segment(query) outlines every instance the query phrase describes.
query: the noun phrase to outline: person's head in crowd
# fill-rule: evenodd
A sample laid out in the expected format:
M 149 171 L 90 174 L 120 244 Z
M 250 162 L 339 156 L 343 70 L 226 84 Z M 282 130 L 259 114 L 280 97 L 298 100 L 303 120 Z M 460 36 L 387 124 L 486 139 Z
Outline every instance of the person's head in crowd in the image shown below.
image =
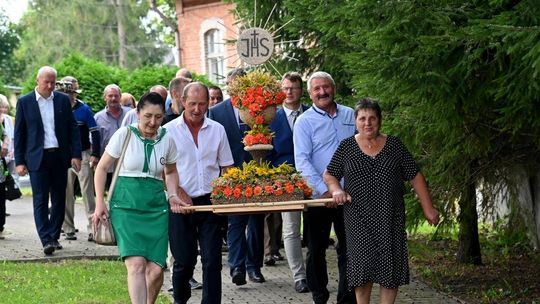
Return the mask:
M 120 104 L 123 106 L 131 108 L 136 108 L 136 101 L 133 95 L 125 92 L 121 94 Z
M 297 110 L 300 105 L 300 100 L 302 96 L 303 87 L 302 84 L 302 78 L 300 74 L 296 72 L 287 72 L 282 78 L 281 85 L 282 91 L 286 94 L 286 98 L 284 101 L 283 106 L 293 110 Z
M 165 115 L 165 100 L 159 93 L 155 92 L 149 92 L 142 95 L 137 105 L 138 124 L 138 128 L 142 135 L 146 138 L 152 138 L 157 135 L 157 131 L 161 124 Z
M 382 112 L 380 106 L 378 102 L 372 99 L 368 98 L 364 98 L 356 103 L 354 110 L 355 118 L 355 122 L 358 133 L 364 136 L 371 138 L 376 138 L 379 134 L 382 121 Z
M 192 74 L 189 70 L 185 68 L 180 68 L 176 73 L 175 78 L 182 78 L 188 83 L 192 82 L 193 80 Z
M 168 93 L 167 88 L 162 85 L 155 85 L 150 88 L 149 92 L 154 92 L 160 94 L 164 100 L 166 100 L 168 95 Z
M 37 84 L 36 91 L 44 98 L 49 98 L 54 90 L 56 85 L 57 71 L 53 68 L 49 66 L 42 66 L 38 71 L 36 79 Z
M 74 104 L 77 98 L 78 94 L 80 94 L 81 90 L 79 89 L 79 85 L 78 81 L 75 77 L 71 76 L 64 76 L 60 81 L 56 83 L 56 90 L 67 94 L 71 100 L 72 104 Z
M 186 123 L 195 124 L 199 124 L 203 122 L 205 116 L 208 109 L 209 102 L 208 97 L 209 96 L 208 89 L 205 85 L 199 82 L 192 82 L 185 87 L 183 91 L 182 102 L 184 109 L 184 119 Z
M 226 83 L 226 85 L 229 85 L 236 77 L 241 76 L 245 76 L 246 74 L 245 70 L 241 68 L 236 68 L 232 70 L 227 74 Z
M 217 86 L 211 86 L 209 89 L 209 107 L 210 107 L 214 105 L 223 101 L 223 94 L 221 89 Z
M 1 94 L 0 95 L 0 114 L 9 114 L 10 105 L 8 100 L 7 97 Z
M 121 110 L 121 107 L 120 100 L 122 92 L 119 86 L 115 84 L 110 84 L 106 86 L 104 90 L 103 97 L 106 103 L 107 109 L 110 112 L 117 112 Z
M 326 112 L 331 113 L 335 112 L 336 105 L 334 101 L 335 91 L 335 83 L 331 75 L 323 71 L 319 71 L 312 74 L 309 78 L 307 82 L 308 91 L 310 98 L 315 106 L 320 109 Z
M 184 78 L 182 77 L 177 77 L 173 79 L 172 79 L 169 84 L 169 90 L 171 97 L 172 101 L 171 106 L 173 112 L 177 114 L 180 114 L 184 109 L 182 103 L 182 99 L 183 93 L 185 86 L 190 83 Z

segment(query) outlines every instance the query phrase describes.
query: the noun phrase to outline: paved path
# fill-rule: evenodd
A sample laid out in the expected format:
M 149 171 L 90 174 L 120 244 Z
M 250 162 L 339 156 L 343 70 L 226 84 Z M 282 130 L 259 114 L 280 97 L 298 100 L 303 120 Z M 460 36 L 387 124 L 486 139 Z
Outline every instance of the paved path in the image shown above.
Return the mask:
M 63 259 L 94 258 L 114 258 L 118 256 L 117 247 L 100 246 L 87 241 L 86 223 L 82 204 L 76 204 L 75 215 L 76 227 L 81 230 L 77 235 L 79 239 L 74 241 L 59 240 L 65 249 L 55 251 L 53 257 L 45 257 L 35 229 L 33 218 L 31 198 L 26 197 L 12 202 L 7 201 L 7 212 L 11 214 L 7 219 L 5 229 L 6 240 L 0 240 L 0 261 L 42 261 Z M 229 270 L 226 265 L 227 257 L 225 252 L 223 256 L 222 286 L 223 290 L 222 303 L 226 304 L 253 303 L 311 303 L 310 294 L 299 294 L 294 291 L 290 272 L 286 261 L 281 261 L 271 267 L 264 267 L 262 271 L 268 282 L 261 284 L 252 283 L 239 287 L 231 283 L 229 275 Z M 398 295 L 397 303 L 431 304 L 436 303 L 464 303 L 446 296 L 437 292 L 421 282 L 413 279 L 410 284 L 401 288 Z M 327 250 L 329 275 L 330 303 L 335 303 L 337 287 L 337 270 L 335 250 Z M 194 290 L 190 303 L 201 303 L 201 290 Z M 164 292 L 170 285 L 170 273 L 166 271 L 165 275 Z M 201 277 L 201 268 L 200 260 L 196 267 L 195 278 L 200 281 Z M 372 303 L 378 303 L 378 288 L 374 288 Z

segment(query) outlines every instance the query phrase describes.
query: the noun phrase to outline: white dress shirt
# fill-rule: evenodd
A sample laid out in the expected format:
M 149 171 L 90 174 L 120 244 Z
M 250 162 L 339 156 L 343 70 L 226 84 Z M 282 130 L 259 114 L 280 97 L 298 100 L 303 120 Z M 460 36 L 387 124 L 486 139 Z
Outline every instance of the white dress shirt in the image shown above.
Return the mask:
M 288 123 L 292 131 L 295 121 L 302 112 L 302 106 L 300 105 L 298 109 L 294 110 L 292 110 L 284 106 L 283 105 L 283 109 L 286 115 Z M 292 113 L 297 112 L 294 114 Z
M 55 134 L 55 128 L 54 105 L 53 99 L 55 94 L 53 93 L 47 98 L 42 97 L 35 89 L 36 99 L 38 103 L 44 130 L 44 149 L 54 148 L 58 148 L 59 144 Z
M 201 128 L 198 133 L 197 146 L 187 125 L 184 120 L 184 114 L 164 125 L 176 144 L 178 150 L 177 167 L 179 178 L 179 184 L 191 198 L 202 196 L 212 192 L 212 181 L 220 175 L 221 167 L 232 166 L 234 162 L 224 127 L 220 124 L 206 117 Z

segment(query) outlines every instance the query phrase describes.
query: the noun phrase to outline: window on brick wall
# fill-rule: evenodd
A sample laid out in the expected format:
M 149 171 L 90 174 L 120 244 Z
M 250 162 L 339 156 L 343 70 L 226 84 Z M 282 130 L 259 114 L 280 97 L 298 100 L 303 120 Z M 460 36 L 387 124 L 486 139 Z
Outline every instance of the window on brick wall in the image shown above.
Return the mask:
M 211 29 L 206 31 L 204 35 L 205 52 L 206 70 L 207 75 L 212 82 L 217 83 L 221 83 L 223 78 L 224 72 L 224 47 L 220 31 L 217 29 Z

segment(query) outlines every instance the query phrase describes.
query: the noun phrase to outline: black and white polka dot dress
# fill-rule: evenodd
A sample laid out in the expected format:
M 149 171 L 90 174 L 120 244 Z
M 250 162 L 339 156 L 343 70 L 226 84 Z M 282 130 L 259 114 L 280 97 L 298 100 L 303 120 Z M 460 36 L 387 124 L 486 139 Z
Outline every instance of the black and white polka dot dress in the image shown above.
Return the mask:
M 413 179 L 420 170 L 411 155 L 403 144 L 397 137 L 388 136 L 382 150 L 375 156 L 369 156 L 363 153 L 353 136 L 342 141 L 328 166 L 329 173 L 339 179 L 344 178 L 344 190 L 352 196 L 352 202 L 344 205 L 344 215 L 347 249 L 347 279 L 349 288 L 359 287 L 369 282 L 377 283 L 387 288 L 394 288 L 409 283 L 409 273 L 405 226 L 404 187 L 404 181 Z

